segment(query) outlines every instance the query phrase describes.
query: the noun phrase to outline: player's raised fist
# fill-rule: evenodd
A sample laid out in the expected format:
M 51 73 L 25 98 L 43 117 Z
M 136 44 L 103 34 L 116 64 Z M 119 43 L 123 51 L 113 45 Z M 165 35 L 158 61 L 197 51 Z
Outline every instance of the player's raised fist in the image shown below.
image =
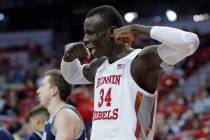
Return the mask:
M 129 45 L 130 46 L 131 46 L 135 39 L 136 34 L 135 30 L 135 26 L 133 25 L 129 25 L 127 26 L 121 27 L 114 30 L 114 39 L 117 44 L 123 44 L 128 43 Z
M 75 58 L 88 57 L 90 56 L 89 50 L 86 48 L 83 42 L 73 42 L 75 43 L 70 43 L 65 46 L 64 56 L 64 60 L 67 62 L 70 62 L 74 60 Z

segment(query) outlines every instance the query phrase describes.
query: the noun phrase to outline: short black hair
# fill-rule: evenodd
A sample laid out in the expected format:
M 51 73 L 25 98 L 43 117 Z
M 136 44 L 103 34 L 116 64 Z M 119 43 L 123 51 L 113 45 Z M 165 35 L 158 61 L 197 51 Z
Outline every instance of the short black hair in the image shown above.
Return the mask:
M 45 73 L 45 76 L 50 76 L 49 81 L 49 82 L 51 86 L 55 86 L 57 87 L 59 91 L 59 95 L 61 100 L 66 101 L 66 98 L 70 95 L 72 87 L 63 77 L 61 71 L 57 69 L 53 69 L 48 71 Z
M 113 6 L 107 5 L 103 5 L 98 7 L 97 7 L 91 10 L 87 13 L 86 18 L 96 15 L 99 15 L 103 18 L 106 23 L 107 21 L 108 26 L 112 26 L 121 27 L 124 25 L 124 21 L 122 16 L 121 15 Z
M 39 115 L 44 115 L 42 116 L 46 117 L 46 120 L 49 116 L 49 112 L 48 114 L 47 108 L 46 110 L 45 108 L 41 106 L 38 106 L 34 108 L 29 112 L 29 117 L 31 117 Z

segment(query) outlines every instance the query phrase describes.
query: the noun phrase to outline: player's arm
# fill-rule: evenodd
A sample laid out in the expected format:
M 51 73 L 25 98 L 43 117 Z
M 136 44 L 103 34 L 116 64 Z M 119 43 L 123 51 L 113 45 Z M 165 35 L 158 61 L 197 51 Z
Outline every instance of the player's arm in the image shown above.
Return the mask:
M 94 82 L 94 80 L 97 68 L 102 64 L 105 59 L 106 58 L 99 58 L 94 60 L 89 64 L 81 65 L 80 61 L 77 59 L 83 57 L 88 56 L 90 55 L 88 50 L 84 45 L 82 42 L 77 42 L 75 43 L 71 43 L 65 46 L 65 50 L 63 58 L 61 64 L 61 71 L 63 76 L 65 80 L 72 84 L 89 84 Z
M 188 56 L 192 55 L 197 49 L 199 45 L 199 39 L 197 35 L 191 32 L 188 32 L 178 29 L 167 27 L 165 27 L 155 26 L 151 28 L 150 35 L 151 38 L 156 40 L 162 43 L 157 49 L 157 52 L 161 59 L 168 64 L 173 65 L 177 63 Z
M 146 26 L 136 25 L 136 30 L 137 34 L 143 33 L 149 35 L 151 38 L 156 40 L 162 43 L 162 44 L 154 46 L 147 47 L 142 50 L 136 59 L 136 61 L 142 61 L 142 57 L 147 64 L 147 60 L 151 64 L 147 66 L 149 67 L 154 68 L 154 66 L 159 67 L 162 62 L 163 62 L 170 65 L 174 65 L 181 61 L 183 59 L 193 54 L 197 49 L 199 45 L 199 40 L 197 35 L 193 33 L 184 31 L 179 29 L 168 27 L 164 27 L 156 26 L 150 27 Z M 136 63 L 137 67 L 141 67 L 139 63 L 137 62 Z M 144 58 L 146 58 L 148 59 L 144 59 Z
M 53 127 L 55 131 L 55 140 L 72 140 L 77 136 L 78 132 L 78 127 L 82 127 L 82 124 L 80 118 L 72 111 L 73 112 L 69 112 L 69 110 L 67 111 L 62 111 L 56 116 L 55 121 Z
M 130 25 L 119 28 L 114 31 L 115 35 L 115 40 L 119 40 L 121 35 L 128 33 L 128 38 L 130 37 L 131 38 L 136 36 L 139 34 L 144 34 L 150 36 L 151 38 L 156 40 L 162 43 L 162 44 L 158 46 L 157 51 L 158 56 L 165 62 L 168 64 L 173 65 L 177 63 L 184 58 L 188 56 L 193 54 L 197 49 L 199 44 L 199 40 L 197 35 L 193 33 L 184 31 L 179 29 L 169 27 L 153 26 L 154 27 L 140 25 L 134 24 L 135 25 Z M 148 52 L 147 50 L 144 54 Z M 133 34 L 131 35 L 129 35 L 129 34 Z M 150 50 L 149 53 L 150 55 Z
M 83 68 L 83 73 L 85 78 L 86 76 L 86 80 L 87 79 L 93 83 L 94 83 L 95 79 L 95 75 L 98 68 L 106 59 L 106 57 L 102 57 L 100 58 L 96 58 L 92 61 L 91 62 L 90 64 L 86 64 Z
M 133 61 L 131 67 L 131 73 L 135 81 L 143 88 L 149 92 L 152 93 L 157 89 L 157 85 L 160 71 L 160 65 L 163 62 L 170 65 L 173 65 L 177 63 L 186 57 L 194 53 L 198 47 L 199 43 L 199 40 L 196 34 L 190 32 L 186 32 L 178 29 L 168 27 L 164 27 L 154 26 L 153 27 L 138 25 L 130 25 L 117 29 L 115 32 L 115 36 L 119 37 L 120 35 L 121 34 L 127 32 L 128 34 L 132 34 L 135 36 L 139 34 L 144 34 L 150 36 L 151 38 L 156 40 L 162 43 L 161 45 L 157 45 L 145 47 L 140 53 Z

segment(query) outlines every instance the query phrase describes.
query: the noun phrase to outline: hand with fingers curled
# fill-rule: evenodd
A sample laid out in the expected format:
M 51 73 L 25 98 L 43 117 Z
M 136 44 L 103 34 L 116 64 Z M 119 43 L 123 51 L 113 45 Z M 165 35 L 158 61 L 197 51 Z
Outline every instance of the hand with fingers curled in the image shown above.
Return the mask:
M 90 52 L 89 52 L 88 48 L 86 48 L 83 42 L 73 42 L 75 43 L 70 43 L 65 46 L 64 56 L 63 58 L 66 62 L 70 62 L 74 60 L 75 58 L 88 57 L 90 56 Z
M 129 26 L 125 26 L 115 29 L 114 32 L 114 39 L 117 44 L 123 44 L 127 43 L 129 47 L 131 47 L 133 43 L 134 42 L 136 37 L 135 26 L 133 25 L 127 25 Z

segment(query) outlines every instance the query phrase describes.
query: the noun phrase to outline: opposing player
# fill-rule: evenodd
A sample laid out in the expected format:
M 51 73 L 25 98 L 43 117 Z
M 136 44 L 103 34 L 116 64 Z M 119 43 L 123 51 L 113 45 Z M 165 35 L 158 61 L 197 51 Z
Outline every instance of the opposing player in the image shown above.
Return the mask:
M 195 52 L 199 44 L 199 40 L 196 34 L 190 32 L 186 32 L 178 29 L 168 27 L 152 26 L 154 27 L 133 24 L 133 25 L 123 26 L 123 21 L 122 17 L 116 9 L 111 6 L 105 6 L 107 5 L 97 7 L 88 12 L 84 24 L 84 30 L 85 34 L 83 42 L 71 43 L 65 46 L 65 50 L 61 66 L 61 70 L 64 77 L 70 84 L 85 84 L 94 83 L 94 110 L 92 127 L 91 140 L 134 140 L 138 139 L 145 140 L 151 140 L 154 138 L 155 126 L 155 119 L 157 103 L 157 97 L 158 93 L 157 88 L 160 73 L 163 67 L 167 65 L 173 65 Z M 162 43 L 159 45 L 148 46 L 143 49 L 133 49 L 129 46 L 138 34 L 142 34 L 146 35 Z M 91 53 L 97 58 L 89 64 L 81 65 L 78 58 L 88 56 L 89 52 L 88 48 L 91 48 Z
M 43 133 L 46 119 L 47 120 L 49 116 L 49 115 L 48 111 L 44 108 L 40 106 L 38 106 L 33 109 L 33 110 L 29 112 L 29 124 L 32 131 L 32 134 L 26 139 L 29 140 L 43 140 Z
M 84 124 L 82 118 L 81 118 L 79 113 L 76 111 L 74 107 L 70 105 L 65 103 L 66 98 L 67 98 L 71 91 L 71 85 L 70 85 L 66 82 L 62 76 L 61 72 L 58 70 L 54 69 L 47 72 L 46 73 L 43 79 L 42 83 L 37 91 L 40 102 L 41 105 L 45 107 L 48 111 L 50 115 L 50 117 L 46 123 L 45 122 L 45 126 L 44 135 L 43 133 L 44 140 L 86 140 L 86 132 Z

